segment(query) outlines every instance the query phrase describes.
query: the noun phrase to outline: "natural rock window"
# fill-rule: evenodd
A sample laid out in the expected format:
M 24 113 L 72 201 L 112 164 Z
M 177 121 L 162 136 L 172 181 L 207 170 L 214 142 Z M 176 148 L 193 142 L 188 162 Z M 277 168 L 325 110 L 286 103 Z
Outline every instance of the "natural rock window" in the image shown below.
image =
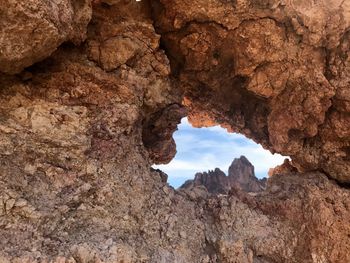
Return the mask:
M 281 164 L 286 157 L 276 154 L 272 154 L 260 145 L 240 134 L 230 133 L 225 129 L 217 126 L 206 128 L 194 128 L 189 122 L 187 118 L 183 118 L 181 122 L 178 126 L 178 130 L 174 133 L 174 137 L 176 144 L 177 152 L 174 158 L 170 163 L 163 165 L 155 165 L 154 167 L 163 170 L 168 176 L 168 183 L 175 188 L 179 187 L 186 181 L 191 179 L 200 174 L 210 177 L 225 177 L 230 174 L 229 167 L 238 170 L 232 166 L 235 158 L 241 163 L 243 158 L 248 158 L 247 163 L 243 162 L 243 167 L 237 169 L 242 170 L 250 170 L 243 172 L 247 176 L 255 176 L 260 179 L 266 178 L 268 174 L 269 169 Z M 241 154 L 245 157 L 240 158 Z M 205 173 L 210 170 L 212 172 Z
M 287 1 L 273 0 L 61 0 L 57 1 L 39 0 L 21 1 L 3 0 L 0 7 L 0 262 L 53 263 L 157 263 L 161 262 L 226 263 L 324 262 L 350 263 L 350 189 L 350 131 L 350 0 Z M 185 115 L 194 127 L 212 127 L 217 124 L 250 138 L 266 149 L 290 157 L 292 161 L 274 169 L 265 190 L 261 181 L 230 180 L 232 174 L 252 174 L 252 166 L 247 158 L 260 170 L 251 155 L 240 151 L 235 155 L 227 156 L 227 167 L 197 174 L 195 180 L 186 183 L 183 190 L 177 191 L 166 183 L 164 173 L 150 168 L 154 164 L 165 164 L 176 160 L 176 144 L 172 135 Z M 249 191 L 230 191 L 224 187 L 232 181 L 240 183 L 233 186 Z M 193 173 L 213 169 L 218 165 L 195 168 Z M 210 187 L 211 178 L 218 179 L 215 187 Z M 195 140 L 185 146 L 199 146 Z M 208 186 L 210 194 L 197 183 Z M 229 164 L 228 176 L 223 175 Z

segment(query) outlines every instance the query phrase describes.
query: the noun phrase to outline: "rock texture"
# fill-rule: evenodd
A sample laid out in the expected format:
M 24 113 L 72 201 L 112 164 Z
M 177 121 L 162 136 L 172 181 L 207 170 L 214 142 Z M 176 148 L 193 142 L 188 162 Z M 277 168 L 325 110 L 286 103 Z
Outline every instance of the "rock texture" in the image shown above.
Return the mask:
M 228 175 L 227 175 L 217 167 L 214 171 L 210 171 L 201 173 L 196 173 L 194 179 L 186 181 L 180 188 L 187 189 L 194 187 L 200 186 L 204 186 L 210 193 L 217 194 L 227 194 L 231 191 L 240 190 L 246 192 L 250 192 L 254 193 L 263 191 L 266 187 L 266 178 L 260 180 L 255 177 L 254 167 L 244 155 L 239 158 L 234 159 L 228 170 Z
M 348 30 L 350 26 L 349 2 L 324 0 L 312 1 L 279 0 L 259 1 L 252 0 L 222 1 L 159 0 L 153 2 L 157 31 L 162 34 L 163 44 L 172 63 L 173 70 L 185 90 L 185 104 L 190 108 L 189 119 L 195 126 L 208 126 L 218 123 L 234 131 L 242 133 L 274 152 L 278 152 L 292 157 L 293 163 L 300 171 L 313 170 L 322 170 L 339 181 L 350 182 L 350 168 L 349 155 L 350 137 L 348 133 L 350 125 L 348 114 L 349 110 L 349 35 Z
M 173 0 L 143 1 L 113 0 L 76 1 L 60 0 L 49 1 L 41 0 L 20 1 L 4 0 L 0 4 L 0 262 L 53 262 L 57 263 L 128 262 L 235 262 L 239 263 L 312 262 L 350 262 L 349 195 L 349 111 L 349 1 L 246 0 L 228 1 Z M 166 184 L 164 173 L 151 170 L 151 164 L 170 161 L 176 150 L 171 134 L 186 111 L 194 125 L 203 126 L 218 123 L 229 129 L 246 134 L 270 150 L 290 155 L 299 173 L 286 165 L 275 170 L 265 191 L 253 196 L 240 191 L 223 196 L 210 195 L 202 188 L 177 191 Z
M 91 18 L 91 0 L 62 0 L 46 1 L 30 0 L 26 1 L 6 0 L 0 0 L 0 29 L 0 71 L 7 73 L 18 73 L 34 63 L 42 60 L 50 55 L 64 42 L 69 41 L 75 44 L 80 44 L 86 37 L 87 26 Z
M 231 185 L 238 189 L 242 190 L 246 192 L 260 192 L 266 188 L 266 178 L 260 180 L 255 176 L 254 167 L 244 155 L 239 158 L 234 159 L 228 170 L 228 177 Z

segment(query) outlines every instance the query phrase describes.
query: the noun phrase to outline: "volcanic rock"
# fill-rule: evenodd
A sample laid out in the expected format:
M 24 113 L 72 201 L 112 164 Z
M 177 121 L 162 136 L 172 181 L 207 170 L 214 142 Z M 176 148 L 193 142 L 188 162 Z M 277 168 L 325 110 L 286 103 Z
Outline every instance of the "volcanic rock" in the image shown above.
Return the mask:
M 350 262 L 350 193 L 348 186 L 350 179 L 350 95 L 349 91 L 350 75 L 350 5 L 348 0 L 324 0 L 310 1 L 288 0 L 157 0 L 151 1 L 115 0 L 30 0 L 26 1 L 0 0 L 0 262 L 52 263 L 125 262 L 192 262 L 196 263 L 225 262 L 247 263 L 302 262 Z M 265 190 L 252 195 L 243 191 L 232 191 L 226 195 L 211 195 L 202 187 L 196 187 L 195 191 L 177 191 L 166 184 L 164 174 L 151 169 L 152 164 L 168 162 L 176 152 L 172 134 L 187 111 L 191 122 L 198 127 L 219 124 L 231 131 L 243 133 L 268 149 L 291 157 L 291 167 L 285 166 L 275 170 Z
M 77 45 L 84 41 L 86 37 L 87 26 L 91 18 L 91 0 L 62 0 L 50 1 L 28 0 L 24 1 L 8 0 L 0 0 L 0 7 L 0 71 L 13 74 L 21 72 L 24 68 L 44 59 L 50 55 L 63 43 L 69 41 Z
M 214 169 L 216 170 L 200 173 L 196 173 L 194 179 L 192 180 L 188 180 L 179 188 L 188 189 L 198 186 L 204 186 L 208 191 L 208 192 L 216 194 L 223 194 L 228 192 L 231 187 L 228 184 L 227 177 L 223 171 L 222 171 L 218 168 Z
M 239 158 L 235 159 L 230 166 L 228 172 L 228 177 L 229 182 L 228 184 L 235 188 L 248 192 L 258 192 L 264 190 L 266 186 L 266 179 L 262 179 L 260 180 L 255 177 L 254 167 L 244 155 Z
M 274 0 L 265 1 L 247 0 L 237 1 L 161 0 L 153 2 L 156 29 L 162 35 L 163 45 L 172 64 L 172 69 L 184 90 L 185 104 L 189 109 L 189 122 L 198 127 L 219 124 L 233 131 L 242 133 L 270 150 L 292 158 L 293 164 L 300 171 L 321 170 L 338 181 L 350 182 L 350 143 L 349 92 L 350 60 L 348 55 L 350 51 L 350 35 L 348 31 L 350 24 L 349 5 L 348 1 L 338 1 L 320 0 L 315 2 L 290 0 L 286 1 Z
M 211 193 L 218 194 L 226 194 L 233 190 L 239 190 L 247 192 L 259 192 L 263 191 L 266 187 L 266 179 L 262 179 L 260 180 L 255 177 L 254 167 L 244 155 L 239 158 L 234 159 L 228 170 L 228 176 L 226 176 L 224 172 L 217 168 L 213 171 L 210 171 L 196 174 L 194 179 L 186 181 L 180 188 L 188 189 L 194 187 L 202 185 Z

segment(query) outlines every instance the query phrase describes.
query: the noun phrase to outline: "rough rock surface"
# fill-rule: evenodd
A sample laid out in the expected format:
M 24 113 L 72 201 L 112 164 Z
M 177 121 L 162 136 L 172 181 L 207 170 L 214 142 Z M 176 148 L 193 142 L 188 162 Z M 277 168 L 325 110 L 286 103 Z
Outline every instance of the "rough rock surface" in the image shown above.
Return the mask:
M 28 0 L 24 1 L 10 0 L 0 0 L 0 72 L 11 73 L 18 73 L 34 63 L 44 59 L 53 53 L 63 42 L 70 41 L 76 44 L 80 44 L 85 39 L 86 35 L 87 26 L 91 18 L 91 0 L 60 0 L 48 1 Z
M 266 188 L 266 178 L 260 180 L 255 176 L 254 167 L 244 155 L 239 158 L 234 159 L 228 170 L 228 174 L 229 184 L 238 189 L 242 190 L 246 192 L 260 192 Z
M 172 63 L 172 68 L 185 92 L 185 102 L 189 109 L 189 119 L 195 126 L 206 126 L 218 123 L 234 131 L 242 133 L 274 152 L 278 152 L 292 157 L 293 163 L 300 171 L 315 170 L 322 170 L 339 181 L 350 182 L 350 157 L 349 78 L 349 50 L 350 6 L 349 1 L 335 0 L 302 1 L 290 0 L 267 0 L 262 1 L 250 0 L 228 1 L 215 0 L 211 1 L 191 0 L 160 0 L 153 2 L 157 31 L 162 34 L 163 44 Z
M 348 222 L 350 215 L 350 191 L 343 182 L 349 182 L 349 111 L 349 6 L 349 1 L 246 0 L 228 1 L 173 0 L 145 1 L 112 0 L 76 1 L 63 0 L 47 1 L 41 0 L 21 1 L 7 0 L 0 3 L 0 83 L 0 262 L 53 262 L 57 263 L 126 262 L 235 262 L 239 263 L 312 262 L 350 262 L 350 230 Z M 175 153 L 175 145 L 171 135 L 186 110 L 183 105 L 187 106 L 192 123 L 201 126 L 219 123 L 228 128 L 245 134 L 272 150 L 289 155 L 299 170 L 319 170 L 303 173 L 290 171 L 285 166 L 275 170 L 266 190 L 254 196 L 239 191 L 227 195 L 215 196 L 200 188 L 177 191 L 167 185 L 164 174 L 150 169 L 154 162 L 168 162 Z
M 210 193 L 217 194 L 227 194 L 231 191 L 240 190 L 246 192 L 260 192 L 266 189 L 266 178 L 260 180 L 255 177 L 254 167 L 244 155 L 239 158 L 234 159 L 232 163 L 229 168 L 227 177 L 224 172 L 217 168 L 215 170 L 201 173 L 196 173 L 194 179 L 186 181 L 180 188 L 188 189 L 194 187 L 200 186 L 204 186 Z

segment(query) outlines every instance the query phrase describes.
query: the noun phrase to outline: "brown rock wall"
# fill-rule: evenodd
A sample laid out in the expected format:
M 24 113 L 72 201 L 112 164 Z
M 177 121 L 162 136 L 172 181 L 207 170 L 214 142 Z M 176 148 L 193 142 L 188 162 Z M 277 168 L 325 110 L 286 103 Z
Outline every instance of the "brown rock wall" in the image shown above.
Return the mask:
M 349 15 L 349 6 L 343 1 L 247 1 L 175 1 L 161 0 L 153 4 L 157 30 L 161 33 L 164 46 L 172 63 L 173 72 L 177 75 L 181 86 L 185 87 L 186 104 L 189 108 L 189 120 L 197 126 L 220 124 L 234 131 L 243 133 L 268 149 L 291 157 L 295 166 L 301 171 L 314 170 L 322 170 L 337 180 L 346 182 L 349 175 L 348 149 L 350 140 L 345 131 L 349 130 L 346 106 L 346 88 L 349 78 L 347 67 Z
M 24 68 L 44 59 L 53 53 L 63 42 L 70 41 L 77 45 L 86 39 L 86 29 L 91 17 L 91 0 L 76 0 L 72 1 L 68 0 L 44 1 L 34 0 L 21 1 L 11 0 L 0 0 L 0 11 L 1 15 L 0 24 L 0 71 L 12 74 L 21 72 Z
M 265 191 L 254 196 L 240 192 L 219 196 L 210 196 L 202 189 L 176 191 L 164 183 L 165 175 L 150 169 L 152 163 L 169 161 L 176 152 L 171 135 L 185 112 L 181 103 L 187 104 L 190 120 L 198 126 L 218 123 L 253 138 L 269 149 L 290 155 L 299 170 L 319 169 L 342 182 L 349 181 L 348 91 L 349 77 L 348 52 L 349 5 L 347 1 L 202 1 L 172 0 L 150 1 L 93 1 L 92 7 L 88 1 L 7 1 L 1 3 L 0 20 L 0 98 L 0 262 L 240 262 L 349 262 L 349 191 L 344 183 L 339 185 L 320 172 L 298 173 L 281 168 L 276 170 Z

